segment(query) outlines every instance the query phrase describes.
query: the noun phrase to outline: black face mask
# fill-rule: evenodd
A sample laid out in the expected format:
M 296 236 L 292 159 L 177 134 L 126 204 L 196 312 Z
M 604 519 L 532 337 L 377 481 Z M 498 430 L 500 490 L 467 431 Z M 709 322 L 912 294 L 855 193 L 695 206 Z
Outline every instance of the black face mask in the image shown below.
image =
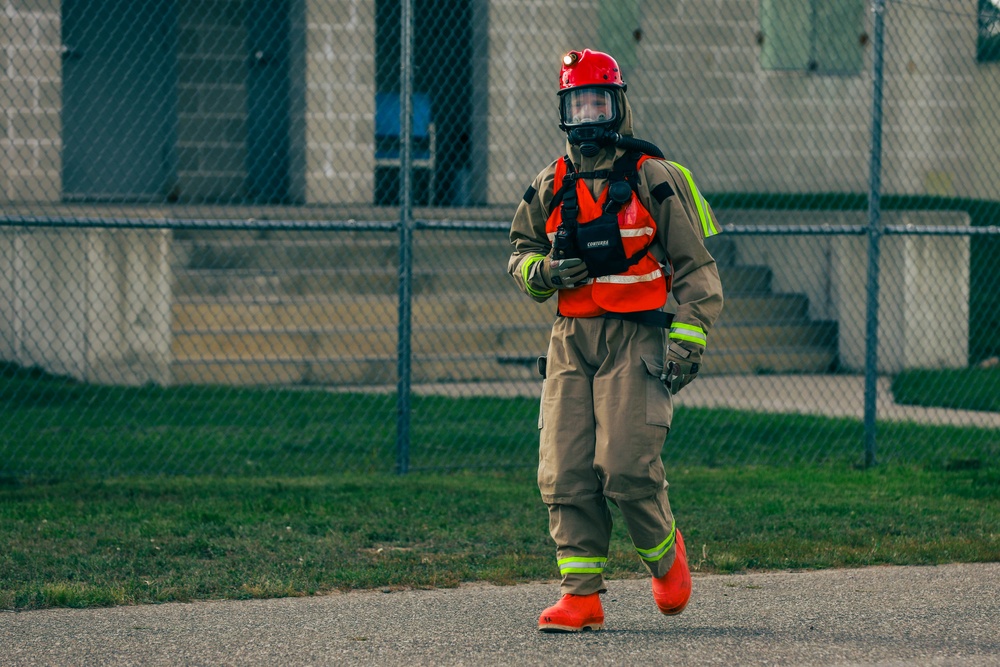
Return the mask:
M 580 146 L 581 153 L 586 157 L 592 157 L 596 156 L 603 146 L 615 145 L 618 134 L 606 126 L 585 126 L 583 127 L 578 127 L 568 130 L 568 139 L 571 144 Z

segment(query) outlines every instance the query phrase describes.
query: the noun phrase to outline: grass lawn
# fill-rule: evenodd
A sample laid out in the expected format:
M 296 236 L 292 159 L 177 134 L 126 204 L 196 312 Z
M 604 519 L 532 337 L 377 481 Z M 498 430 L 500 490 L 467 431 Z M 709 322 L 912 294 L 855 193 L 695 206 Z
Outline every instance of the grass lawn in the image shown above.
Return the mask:
M 320 390 L 250 389 L 227 387 L 120 387 L 94 386 L 21 369 L 0 367 L 0 480 L 130 477 L 152 475 L 221 475 L 247 477 L 287 477 L 329 475 L 345 472 L 392 472 L 395 465 L 396 408 L 394 395 L 346 394 Z M 864 461 L 864 429 L 860 420 L 755 413 L 721 409 L 677 409 L 664 458 L 674 464 L 702 466 L 834 464 L 855 465 Z M 453 398 L 413 396 L 410 460 L 412 470 L 531 468 L 537 461 L 537 398 Z M 877 435 L 878 461 L 944 467 L 955 461 L 981 465 L 1000 460 L 1000 430 L 880 423 Z M 953 382 L 968 389 L 960 392 L 951 384 L 918 380 L 904 382 L 926 396 L 929 391 L 955 396 L 973 406 L 989 399 L 1000 369 L 995 373 L 976 373 L 977 382 Z
M 220 387 L 146 388 L 96 387 L 10 367 L 0 370 L 0 609 L 145 603 L 181 600 L 308 595 L 336 589 L 454 585 L 465 580 L 511 583 L 557 577 L 553 550 L 533 476 L 537 453 L 537 399 L 413 397 L 412 475 L 394 476 L 395 396 Z M 674 511 L 685 536 L 693 568 L 702 572 L 1000 560 L 1000 430 L 885 423 L 878 427 L 879 468 L 862 470 L 864 431 L 858 420 L 679 408 L 664 451 Z M 608 575 L 631 578 L 643 570 L 618 522 Z
M 910 370 L 902 372 L 893 379 L 892 390 L 897 403 L 902 404 L 972 410 L 1000 412 L 1000 367 L 939 370 Z
M 557 577 L 553 547 L 547 535 L 546 516 L 530 470 L 399 476 L 375 474 L 301 478 L 128 478 L 81 482 L 10 484 L 0 489 L 0 609 L 75 607 L 191 600 L 309 595 L 337 589 L 452 586 L 467 580 L 506 584 Z M 672 506 L 687 543 L 692 568 L 701 572 L 989 561 L 1000 558 L 1000 469 L 942 471 L 890 466 L 868 470 L 818 467 L 681 468 L 669 467 Z M 640 576 L 643 568 L 617 520 L 608 575 L 613 578 Z

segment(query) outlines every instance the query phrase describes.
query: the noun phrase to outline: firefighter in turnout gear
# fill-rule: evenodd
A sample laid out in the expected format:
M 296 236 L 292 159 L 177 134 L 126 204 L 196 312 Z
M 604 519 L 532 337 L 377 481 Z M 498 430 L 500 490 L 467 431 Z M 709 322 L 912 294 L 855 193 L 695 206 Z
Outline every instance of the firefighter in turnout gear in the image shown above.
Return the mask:
M 626 87 L 615 59 L 606 54 L 585 49 L 568 53 L 562 61 L 559 90 L 561 127 L 567 134 L 566 154 L 537 174 L 514 215 L 509 237 L 514 249 L 507 269 L 522 291 L 540 303 L 555 295 L 559 304 L 546 355 L 538 364 L 544 378 L 541 398 L 538 485 L 549 514 L 549 526 L 562 579 L 560 601 L 540 614 L 540 631 L 599 630 L 605 621 L 599 595 L 606 590 L 603 574 L 613 525 L 608 500 L 619 507 L 638 555 L 651 574 L 653 599 L 663 615 L 680 614 L 690 598 L 691 584 L 683 539 L 671 513 L 661 452 L 672 420 L 672 396 L 697 376 L 711 326 L 722 311 L 723 297 L 717 266 L 703 242 L 721 229 L 687 168 L 664 159 L 656 145 L 635 138 Z M 666 313 L 668 292 L 674 294 L 676 313 Z

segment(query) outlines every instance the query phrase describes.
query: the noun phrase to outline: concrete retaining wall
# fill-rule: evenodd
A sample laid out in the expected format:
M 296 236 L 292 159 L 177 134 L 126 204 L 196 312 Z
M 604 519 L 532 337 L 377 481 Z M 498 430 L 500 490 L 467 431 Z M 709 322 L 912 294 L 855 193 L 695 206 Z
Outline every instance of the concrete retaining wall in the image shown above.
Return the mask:
M 964 237 L 888 235 L 881 242 L 879 330 L 879 372 L 894 373 L 907 368 L 961 368 L 968 364 L 970 265 L 970 240 Z M 867 289 L 867 236 L 742 236 L 735 237 L 739 263 L 767 265 L 773 272 L 773 287 L 776 293 L 803 293 L 809 298 L 811 319 L 838 321 L 840 366 L 856 371 L 864 368 Z M 722 224 L 775 225 L 866 225 L 868 215 L 863 212 L 806 213 L 791 211 L 721 211 Z M 968 226 L 968 215 L 960 212 L 884 212 L 881 219 L 885 225 L 944 226 Z
M 68 230 L 27 232 L 0 230 L 0 334 L 0 357 L 27 367 L 36 366 L 56 374 L 69 375 L 85 381 L 116 384 L 170 383 L 170 306 L 172 302 L 169 259 L 171 233 L 166 231 Z

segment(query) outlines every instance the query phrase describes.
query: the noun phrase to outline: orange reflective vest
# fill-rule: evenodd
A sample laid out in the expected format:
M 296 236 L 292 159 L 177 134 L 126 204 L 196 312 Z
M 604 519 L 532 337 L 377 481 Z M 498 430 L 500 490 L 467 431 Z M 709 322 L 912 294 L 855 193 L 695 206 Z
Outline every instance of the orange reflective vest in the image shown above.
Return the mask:
M 630 199 L 618 212 L 619 229 L 626 256 L 630 258 L 645 253 L 637 262 L 623 273 L 588 279 L 586 283 L 576 288 L 558 290 L 558 309 L 560 314 L 567 317 L 594 317 L 609 312 L 625 313 L 659 309 L 666 304 L 670 273 L 647 251 L 656 238 L 657 228 L 655 221 L 633 191 Z M 608 185 L 595 201 L 583 179 L 578 177 L 575 186 L 579 208 L 578 223 L 581 227 L 600 216 L 608 196 Z M 550 213 L 546 222 L 546 232 L 550 242 L 554 241 L 562 216 L 562 198 L 558 204 Z M 555 164 L 554 193 L 558 194 L 562 188 L 567 169 L 566 160 L 560 160 Z M 637 163 L 637 168 L 651 156 L 643 155 Z

